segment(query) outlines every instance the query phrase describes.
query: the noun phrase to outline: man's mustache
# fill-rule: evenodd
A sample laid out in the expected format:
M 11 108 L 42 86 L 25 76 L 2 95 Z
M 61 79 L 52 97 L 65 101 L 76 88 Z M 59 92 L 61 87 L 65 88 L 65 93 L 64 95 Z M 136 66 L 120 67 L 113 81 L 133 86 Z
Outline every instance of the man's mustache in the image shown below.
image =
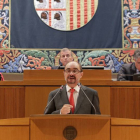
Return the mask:
M 70 76 L 67 78 L 77 78 L 74 76 Z

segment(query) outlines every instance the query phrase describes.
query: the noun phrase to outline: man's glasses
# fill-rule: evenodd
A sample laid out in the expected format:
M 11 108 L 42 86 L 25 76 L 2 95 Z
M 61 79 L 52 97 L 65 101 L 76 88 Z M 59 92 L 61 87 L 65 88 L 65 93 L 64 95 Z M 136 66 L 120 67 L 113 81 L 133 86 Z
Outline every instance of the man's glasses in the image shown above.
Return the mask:
M 63 70 L 68 74 L 72 73 L 75 74 L 79 74 L 77 73 L 82 72 L 77 69 L 72 70 L 68 69 L 65 69 L 67 70 Z

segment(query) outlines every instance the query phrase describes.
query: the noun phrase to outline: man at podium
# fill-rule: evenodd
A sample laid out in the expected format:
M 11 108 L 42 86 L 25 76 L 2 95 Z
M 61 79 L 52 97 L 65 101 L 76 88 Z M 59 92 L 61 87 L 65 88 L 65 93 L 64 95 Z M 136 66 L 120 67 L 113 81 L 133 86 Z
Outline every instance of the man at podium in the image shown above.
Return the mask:
M 82 78 L 83 74 L 82 68 L 80 64 L 76 62 L 73 61 L 66 64 L 64 71 L 64 79 L 65 77 L 66 84 L 65 86 L 61 86 L 60 88 L 50 92 L 47 105 L 44 112 L 46 114 L 100 114 L 99 101 L 98 95 L 97 91 L 87 87 L 80 84 L 80 79 Z

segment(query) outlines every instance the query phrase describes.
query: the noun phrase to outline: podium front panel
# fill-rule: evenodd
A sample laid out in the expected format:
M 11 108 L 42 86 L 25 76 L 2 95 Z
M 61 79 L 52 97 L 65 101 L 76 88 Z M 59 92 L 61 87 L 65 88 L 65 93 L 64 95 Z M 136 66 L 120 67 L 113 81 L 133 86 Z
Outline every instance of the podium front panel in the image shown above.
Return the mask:
M 110 119 L 105 119 L 95 118 L 93 114 L 93 117 L 73 117 L 70 115 L 68 115 L 72 117 L 66 117 L 68 116 L 66 115 L 62 116 L 54 117 L 47 117 L 43 119 L 31 119 L 30 125 L 31 123 L 30 130 L 30 140 L 37 140 L 41 139 L 46 140 L 66 140 L 66 139 L 63 134 L 64 129 L 69 126 L 70 126 L 74 127 L 77 131 L 77 137 L 73 140 L 93 140 L 91 139 L 98 140 L 110 140 Z M 72 132 L 67 132 L 70 133 Z

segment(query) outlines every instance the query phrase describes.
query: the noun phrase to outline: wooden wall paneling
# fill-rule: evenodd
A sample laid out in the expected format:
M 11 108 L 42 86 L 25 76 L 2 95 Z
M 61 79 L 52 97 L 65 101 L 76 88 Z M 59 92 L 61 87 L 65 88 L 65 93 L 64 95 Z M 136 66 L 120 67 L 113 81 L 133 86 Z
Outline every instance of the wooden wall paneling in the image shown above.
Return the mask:
M 29 140 L 29 126 L 0 126 L 0 140 Z
M 64 79 L 63 70 L 64 69 L 60 69 L 58 70 L 24 70 L 23 80 L 51 80 L 58 79 L 56 80 Z
M 57 69 L 59 70 L 24 70 L 23 80 L 61 80 L 59 79 L 64 80 L 64 76 L 63 71 L 65 70 L 61 69 Z M 111 82 L 112 75 L 111 70 L 95 70 L 83 69 L 84 74 L 82 78 L 82 79 L 87 80 L 110 80 Z
M 136 87 L 135 88 L 133 87 L 112 87 L 111 90 L 111 107 L 110 105 L 111 112 L 111 116 L 114 117 L 127 118 L 140 119 L 140 101 L 139 103 L 140 99 L 140 88 Z
M 132 119 L 118 118 L 111 118 L 111 140 L 139 140 L 140 138 L 140 120 L 136 119 Z
M 135 98 L 135 105 L 134 110 L 136 110 L 134 118 L 135 116 L 135 119 L 138 118 L 136 119 L 140 119 L 140 88 L 134 88 Z M 131 115 L 131 114 L 130 113 L 130 115 Z
M 120 113 L 119 114 L 120 110 L 120 101 L 119 96 L 120 92 L 121 92 L 119 88 L 111 88 L 111 98 L 110 96 L 111 100 L 110 98 L 111 102 L 110 105 L 111 103 L 110 107 L 111 113 L 111 117 L 119 117 Z M 124 105 L 121 107 L 123 110 L 123 111 L 121 115 L 123 117 L 126 115 L 123 115 L 125 111 Z M 122 97 L 124 93 L 122 93 L 121 96 Z M 122 102 L 124 103 L 124 101 Z
M 111 118 L 111 126 L 140 126 L 140 120 L 139 119 L 135 119 L 123 118 Z
M 9 118 L 14 118 L 27 116 L 27 117 L 31 115 L 32 114 L 43 114 L 45 106 L 46 106 L 49 92 L 60 87 L 60 85 L 65 84 L 65 80 L 27 80 L 23 81 L 4 81 L 0 82 L 0 119 Z M 109 115 L 109 113 L 112 117 L 131 118 L 140 119 L 140 83 L 138 82 L 122 82 L 116 81 L 100 80 L 84 80 L 83 79 L 82 84 L 92 88 L 98 91 L 100 101 L 100 105 L 101 113 Z
M 23 86 L 17 87 L 19 86 L 1 86 L 0 89 L 0 119 L 9 118 L 15 118 L 24 117 L 25 115 L 25 97 L 24 88 Z
M 140 138 L 140 126 L 111 126 L 111 140 L 139 140 Z
M 15 119 L 4 119 L 0 120 L 0 140 L 29 140 L 29 118 L 20 118 L 22 119 L 17 118 Z
M 84 70 L 83 68 L 83 78 L 82 76 L 81 80 L 110 80 L 111 82 L 112 76 L 111 70 Z
M 33 114 L 43 114 L 44 112 L 45 106 L 47 105 L 48 97 L 48 96 L 50 92 L 51 91 L 60 87 L 40 86 L 35 86 L 37 87 L 32 86 L 28 86 L 26 87 L 25 88 L 25 116 L 28 117 Z M 100 103 L 100 109 L 102 114 L 105 114 L 110 115 L 110 88 L 108 87 L 90 87 L 98 91 Z
M 44 110 L 47 104 L 48 98 L 48 94 L 49 96 L 50 91 L 52 91 L 60 87 L 59 85 L 59 87 L 55 86 L 26 86 L 25 89 L 25 116 L 28 117 L 33 114 L 44 114 Z
M 99 100 L 100 102 L 100 109 L 102 116 L 103 114 L 106 115 L 110 115 L 110 87 L 92 87 L 94 86 L 90 87 L 94 89 L 97 91 L 98 91 Z

